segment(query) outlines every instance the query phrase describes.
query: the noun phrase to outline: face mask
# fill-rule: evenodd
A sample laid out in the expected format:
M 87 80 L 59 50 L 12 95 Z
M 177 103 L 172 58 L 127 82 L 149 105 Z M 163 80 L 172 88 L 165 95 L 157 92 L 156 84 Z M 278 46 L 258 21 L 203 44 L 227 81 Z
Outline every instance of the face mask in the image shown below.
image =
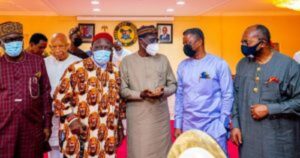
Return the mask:
M 12 41 L 14 42 L 4 43 L 5 51 L 6 52 L 8 56 L 12 57 L 16 57 L 20 55 L 22 51 L 23 47 L 23 42 L 21 41 Z
M 149 55 L 154 56 L 158 53 L 159 49 L 159 44 L 157 43 L 150 43 L 152 44 L 148 44 L 146 48 L 146 51 Z
M 108 63 L 110 59 L 111 52 L 107 50 L 98 50 L 93 52 L 93 57 L 96 63 L 100 65 L 104 65 Z
M 197 52 L 193 50 L 191 45 L 189 44 L 185 44 L 183 50 L 186 56 L 187 55 L 189 57 L 194 57 L 194 56 Z
M 241 45 L 241 50 L 244 55 L 245 56 L 250 58 L 254 58 L 258 54 L 259 50 L 257 50 L 257 49 L 261 42 L 258 43 L 254 46 L 250 47 L 243 45 Z
M 121 56 L 123 52 L 122 48 L 121 50 L 117 51 L 118 50 L 115 51 L 117 55 Z
M 82 39 L 80 38 L 75 38 L 73 43 L 75 47 L 79 47 L 82 43 Z

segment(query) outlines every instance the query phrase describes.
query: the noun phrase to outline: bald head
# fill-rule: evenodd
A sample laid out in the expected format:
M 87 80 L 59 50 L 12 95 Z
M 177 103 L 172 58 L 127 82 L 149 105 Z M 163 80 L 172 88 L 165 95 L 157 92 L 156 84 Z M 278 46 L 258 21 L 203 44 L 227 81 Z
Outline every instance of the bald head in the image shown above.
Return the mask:
M 61 61 L 67 58 L 68 56 L 68 52 L 69 45 L 68 40 L 66 35 L 62 33 L 55 33 L 51 38 L 50 43 L 51 53 L 56 59 Z
M 58 40 L 62 42 L 63 43 L 68 43 L 68 40 L 65 34 L 61 33 L 56 33 L 52 35 L 51 39 L 51 43 L 56 42 Z
M 251 44 L 251 41 L 261 41 L 268 45 L 272 44 L 271 43 L 271 36 L 269 31 L 268 28 L 263 25 L 257 24 L 258 25 L 253 25 L 248 27 L 245 31 L 243 35 L 243 40 L 249 41 Z

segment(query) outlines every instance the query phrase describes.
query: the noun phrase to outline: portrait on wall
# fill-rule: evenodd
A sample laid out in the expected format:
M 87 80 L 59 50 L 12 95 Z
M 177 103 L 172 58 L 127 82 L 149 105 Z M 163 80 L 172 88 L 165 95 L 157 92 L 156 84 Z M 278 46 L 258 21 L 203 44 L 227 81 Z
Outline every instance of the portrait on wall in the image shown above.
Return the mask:
M 159 43 L 164 43 L 171 44 L 173 41 L 173 24 L 157 24 L 158 34 Z
M 92 42 L 92 39 L 95 34 L 95 24 L 90 24 L 80 23 L 78 26 L 80 30 L 82 37 L 83 42 L 87 43 Z

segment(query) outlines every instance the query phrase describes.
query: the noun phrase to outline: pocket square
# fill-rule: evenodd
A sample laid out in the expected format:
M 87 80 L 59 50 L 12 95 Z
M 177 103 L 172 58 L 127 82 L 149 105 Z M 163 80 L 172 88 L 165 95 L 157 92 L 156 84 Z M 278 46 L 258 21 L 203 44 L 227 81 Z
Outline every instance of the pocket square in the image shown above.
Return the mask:
M 210 77 L 208 73 L 206 72 L 202 72 L 200 78 L 201 79 L 210 79 Z
M 273 76 L 271 76 L 267 81 L 266 83 L 268 84 L 269 83 L 279 83 L 280 81 L 277 77 Z

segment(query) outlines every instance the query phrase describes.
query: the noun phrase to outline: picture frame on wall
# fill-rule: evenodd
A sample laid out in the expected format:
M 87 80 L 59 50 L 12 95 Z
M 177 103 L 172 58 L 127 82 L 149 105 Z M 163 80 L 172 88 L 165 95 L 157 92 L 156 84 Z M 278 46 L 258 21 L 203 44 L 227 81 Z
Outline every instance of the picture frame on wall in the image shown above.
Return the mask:
M 168 44 L 172 44 L 173 42 L 173 24 L 167 23 L 158 23 L 157 25 L 158 37 L 159 43 Z
M 79 23 L 78 26 L 81 33 L 83 42 L 86 43 L 91 43 L 92 41 L 93 36 L 94 38 L 95 32 L 95 24 L 89 23 Z

